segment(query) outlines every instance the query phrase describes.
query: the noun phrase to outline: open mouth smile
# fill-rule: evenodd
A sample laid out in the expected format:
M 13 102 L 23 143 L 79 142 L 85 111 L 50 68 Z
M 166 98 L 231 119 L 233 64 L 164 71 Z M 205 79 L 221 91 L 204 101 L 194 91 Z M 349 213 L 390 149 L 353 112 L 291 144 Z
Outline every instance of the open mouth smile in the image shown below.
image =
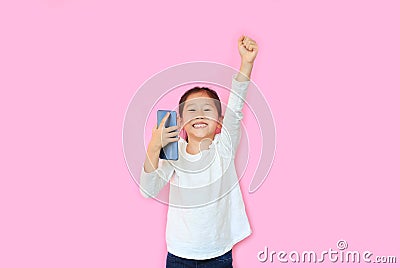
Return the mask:
M 204 122 L 199 122 L 192 124 L 192 127 L 196 129 L 204 128 L 208 126 L 208 124 Z

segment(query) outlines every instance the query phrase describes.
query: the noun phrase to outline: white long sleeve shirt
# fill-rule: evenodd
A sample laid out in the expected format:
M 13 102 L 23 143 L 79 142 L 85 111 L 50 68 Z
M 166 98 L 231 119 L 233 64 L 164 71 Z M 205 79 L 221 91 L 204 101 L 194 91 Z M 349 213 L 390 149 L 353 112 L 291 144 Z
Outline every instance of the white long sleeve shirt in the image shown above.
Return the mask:
M 167 250 L 177 256 L 190 259 L 207 259 L 219 256 L 229 251 L 235 244 L 248 236 L 252 233 L 245 208 L 234 163 L 234 159 L 241 135 L 240 123 L 243 116 L 241 111 L 250 81 L 238 82 L 235 73 L 232 77 L 232 87 L 224 117 L 221 133 L 215 135 L 214 139 L 208 149 L 194 155 L 186 152 L 187 142 L 181 137 L 178 142 L 179 160 L 173 161 L 160 159 L 157 170 L 147 173 L 142 166 L 140 181 L 140 193 L 146 197 L 156 197 L 163 187 L 170 181 L 169 205 L 167 217 L 166 236 Z

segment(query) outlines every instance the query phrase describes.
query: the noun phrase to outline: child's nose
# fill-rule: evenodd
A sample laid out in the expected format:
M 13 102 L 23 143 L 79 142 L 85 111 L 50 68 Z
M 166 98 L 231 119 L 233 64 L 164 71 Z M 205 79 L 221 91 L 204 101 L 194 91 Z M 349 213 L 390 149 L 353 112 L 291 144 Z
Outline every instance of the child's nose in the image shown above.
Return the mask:
M 196 119 L 204 119 L 205 118 L 203 114 L 196 116 Z
M 203 111 L 199 111 L 196 116 L 196 118 L 200 119 L 204 119 L 204 115 Z

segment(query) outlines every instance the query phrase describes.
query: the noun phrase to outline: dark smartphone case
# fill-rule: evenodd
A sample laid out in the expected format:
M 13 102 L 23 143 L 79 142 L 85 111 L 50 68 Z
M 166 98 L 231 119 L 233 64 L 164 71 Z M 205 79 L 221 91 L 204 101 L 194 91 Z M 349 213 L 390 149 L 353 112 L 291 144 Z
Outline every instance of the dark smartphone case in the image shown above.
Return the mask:
M 178 142 L 176 141 L 177 142 L 172 142 L 163 147 L 160 151 L 160 156 L 158 156 L 162 159 L 171 160 L 178 160 Z M 167 112 L 171 112 L 165 123 L 165 127 L 176 126 L 177 124 L 177 113 L 174 111 L 162 110 L 158 110 L 157 113 L 157 125 L 159 128 L 161 121 Z

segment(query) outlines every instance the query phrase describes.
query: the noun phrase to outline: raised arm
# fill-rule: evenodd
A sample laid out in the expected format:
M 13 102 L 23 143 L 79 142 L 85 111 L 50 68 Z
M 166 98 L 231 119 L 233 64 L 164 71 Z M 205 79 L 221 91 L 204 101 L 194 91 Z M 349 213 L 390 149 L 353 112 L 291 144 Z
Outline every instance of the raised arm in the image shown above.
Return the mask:
M 240 71 L 236 78 L 236 80 L 240 82 L 244 81 L 248 81 L 250 78 L 254 62 L 258 52 L 258 47 L 256 42 L 252 39 L 246 36 L 242 35 L 238 40 L 238 48 L 241 58 L 241 62 Z
M 224 155 L 228 157 L 234 157 L 238 145 L 240 141 L 241 134 L 240 129 L 240 123 L 243 117 L 242 110 L 246 96 L 254 61 L 258 51 L 258 47 L 255 41 L 242 35 L 238 40 L 238 48 L 241 58 L 241 64 L 239 73 L 238 73 L 232 77 L 232 85 L 223 121 L 223 127 L 221 131 L 221 142 L 223 146 L 220 149 L 224 151 Z

